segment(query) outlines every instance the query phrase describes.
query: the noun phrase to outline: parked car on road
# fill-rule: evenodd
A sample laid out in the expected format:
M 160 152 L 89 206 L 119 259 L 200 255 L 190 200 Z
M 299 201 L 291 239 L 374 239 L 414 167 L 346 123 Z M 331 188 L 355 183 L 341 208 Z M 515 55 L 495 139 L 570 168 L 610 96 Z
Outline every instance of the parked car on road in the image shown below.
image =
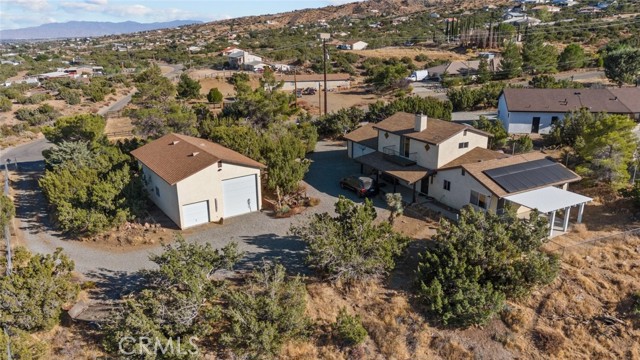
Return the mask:
M 367 176 L 353 175 L 351 176 L 345 177 L 340 180 L 340 187 L 344 189 L 349 189 L 356 192 L 359 197 L 375 196 L 378 192 L 378 188 L 376 180 Z
M 302 92 L 302 94 L 307 95 L 315 95 L 316 93 L 316 89 L 311 87 L 307 87 L 309 88 L 305 88 Z

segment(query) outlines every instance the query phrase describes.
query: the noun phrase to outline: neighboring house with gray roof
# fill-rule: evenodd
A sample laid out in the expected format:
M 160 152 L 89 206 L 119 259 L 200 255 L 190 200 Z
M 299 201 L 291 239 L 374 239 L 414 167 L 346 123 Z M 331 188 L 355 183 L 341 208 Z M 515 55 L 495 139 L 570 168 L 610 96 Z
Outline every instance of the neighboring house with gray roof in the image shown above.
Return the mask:
M 539 133 L 544 134 L 549 133 L 553 124 L 563 119 L 567 113 L 585 108 L 594 113 L 602 113 L 626 115 L 636 120 L 640 120 L 640 88 L 575 89 L 539 89 L 507 88 L 501 93 L 498 103 L 498 118 L 503 124 L 508 133 L 516 134 L 523 133 Z

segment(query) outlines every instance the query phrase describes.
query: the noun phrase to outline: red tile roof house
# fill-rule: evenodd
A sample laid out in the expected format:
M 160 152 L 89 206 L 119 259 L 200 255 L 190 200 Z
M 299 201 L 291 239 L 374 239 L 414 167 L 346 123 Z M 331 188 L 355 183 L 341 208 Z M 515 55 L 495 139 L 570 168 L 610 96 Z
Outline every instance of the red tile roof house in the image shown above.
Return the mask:
M 264 165 L 225 147 L 199 138 L 176 134 L 168 134 L 135 150 L 131 153 L 138 161 L 142 169 L 144 184 L 152 201 L 173 221 L 182 229 L 260 210 L 262 205 L 260 173 Z
M 562 120 L 567 113 L 585 108 L 594 113 L 622 114 L 640 121 L 640 88 L 635 88 L 581 89 L 525 89 L 507 88 L 500 94 L 498 105 L 498 119 L 502 121 L 504 127 L 510 134 L 537 133 L 546 134 L 551 130 L 554 123 Z
M 390 178 L 395 193 L 397 184 L 412 189 L 412 202 L 418 202 L 417 195 L 422 194 L 454 209 L 460 209 L 469 206 L 479 210 L 500 213 L 511 207 L 521 215 L 536 209 L 549 216 L 551 222 L 555 224 L 557 210 L 569 215 L 571 207 L 579 207 L 577 222 L 581 222 L 584 205 L 592 199 L 567 191 L 569 183 L 579 181 L 581 177 L 540 152 L 535 152 L 513 156 L 487 149 L 489 134 L 469 126 L 452 122 L 429 118 L 423 115 L 399 112 L 378 123 L 365 125 L 346 135 L 348 156 L 360 164 L 363 173 Z M 568 227 L 568 216 L 564 216 L 559 229 L 566 231 Z

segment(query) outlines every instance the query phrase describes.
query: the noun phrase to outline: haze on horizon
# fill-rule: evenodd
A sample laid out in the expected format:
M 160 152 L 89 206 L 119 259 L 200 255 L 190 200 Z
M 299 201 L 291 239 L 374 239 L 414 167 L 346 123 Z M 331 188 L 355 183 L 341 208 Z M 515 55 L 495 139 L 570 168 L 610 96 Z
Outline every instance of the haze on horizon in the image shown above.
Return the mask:
M 152 1 L 144 0 L 0 0 L 0 30 L 15 29 L 38 26 L 44 24 L 57 22 L 62 23 L 70 21 L 98 21 L 113 22 L 134 21 L 142 23 L 161 22 L 176 20 L 198 20 L 206 22 L 217 20 L 247 16 L 271 14 L 308 8 L 316 8 L 353 2 L 360 0 L 283 0 L 271 1 L 247 0 L 223 1 L 213 0 Z

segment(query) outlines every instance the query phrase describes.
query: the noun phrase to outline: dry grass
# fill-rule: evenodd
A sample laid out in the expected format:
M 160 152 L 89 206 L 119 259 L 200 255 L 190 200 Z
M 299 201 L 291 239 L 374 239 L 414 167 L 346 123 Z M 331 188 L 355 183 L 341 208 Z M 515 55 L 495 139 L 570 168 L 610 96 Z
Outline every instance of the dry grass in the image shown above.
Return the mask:
M 455 52 L 444 50 L 437 50 L 409 47 L 388 47 L 384 48 L 355 51 L 349 51 L 365 57 L 378 57 L 383 58 L 396 57 L 400 58 L 406 56 L 410 57 L 413 61 L 414 57 L 419 54 L 425 54 L 429 59 L 436 60 L 465 60 L 469 57 Z

